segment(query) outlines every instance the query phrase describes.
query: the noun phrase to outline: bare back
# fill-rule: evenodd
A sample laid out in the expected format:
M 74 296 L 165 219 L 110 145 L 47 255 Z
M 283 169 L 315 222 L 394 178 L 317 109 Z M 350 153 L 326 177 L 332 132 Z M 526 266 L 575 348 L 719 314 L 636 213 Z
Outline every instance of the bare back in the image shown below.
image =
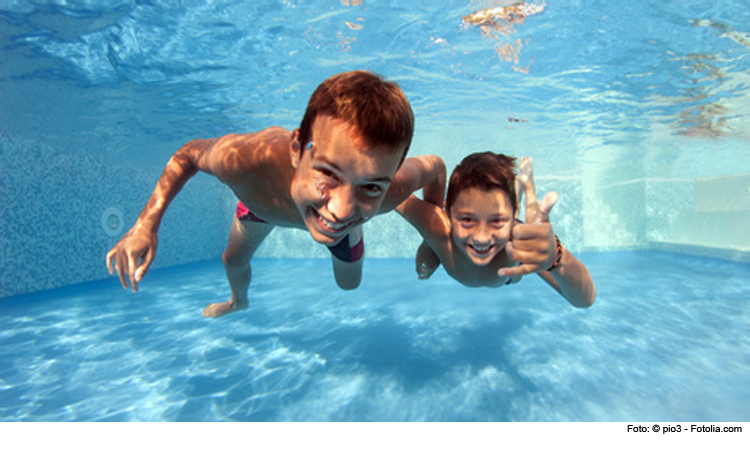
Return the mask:
M 251 134 L 237 134 L 227 135 L 215 140 L 206 152 L 205 171 L 213 174 L 233 191 L 238 198 L 252 213 L 270 224 L 287 227 L 304 228 L 303 222 L 291 196 L 291 185 L 295 171 L 291 163 L 289 149 L 292 132 L 279 127 L 273 127 Z

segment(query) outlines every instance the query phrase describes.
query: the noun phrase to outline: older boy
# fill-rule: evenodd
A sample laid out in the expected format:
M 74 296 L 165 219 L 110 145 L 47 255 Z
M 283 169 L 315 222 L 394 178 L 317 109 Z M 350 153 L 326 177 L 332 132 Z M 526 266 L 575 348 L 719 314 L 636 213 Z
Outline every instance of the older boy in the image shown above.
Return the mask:
M 307 229 L 314 240 L 327 246 L 331 252 L 335 279 L 342 289 L 355 289 L 361 280 L 364 249 L 362 224 L 378 213 L 391 210 L 416 190 L 422 187 L 425 198 L 440 201 L 445 184 L 445 170 L 442 160 L 435 156 L 422 156 L 405 159 L 413 133 L 413 115 L 409 102 L 396 84 L 364 71 L 353 71 L 336 75 L 324 81 L 313 93 L 299 129 L 291 131 L 276 126 L 254 133 L 190 141 L 171 158 L 147 204 L 135 225 L 107 255 L 107 266 L 113 275 L 112 262 L 124 288 L 131 286 L 134 292 L 154 259 L 159 225 L 168 205 L 188 180 L 199 170 L 214 175 L 234 192 L 240 200 L 223 259 L 231 290 L 229 301 L 207 305 L 202 314 L 208 317 L 216 317 L 248 307 L 248 290 L 251 279 L 250 259 L 268 234 L 277 226 Z
M 517 204 L 515 168 L 515 158 L 487 152 L 468 155 L 452 173 L 448 187 L 445 209 L 412 196 L 396 209 L 418 230 L 424 239 L 417 256 L 417 270 L 420 278 L 428 278 L 441 263 L 450 276 L 467 286 L 500 286 L 517 281 L 524 275 L 536 272 L 575 307 L 587 307 L 594 303 L 595 287 L 587 268 L 575 256 L 562 246 L 553 232 L 547 216 L 557 200 L 557 194 L 551 193 L 538 205 L 533 181 L 531 160 L 523 157 L 521 174 L 518 179 L 527 196 L 526 224 L 516 221 Z

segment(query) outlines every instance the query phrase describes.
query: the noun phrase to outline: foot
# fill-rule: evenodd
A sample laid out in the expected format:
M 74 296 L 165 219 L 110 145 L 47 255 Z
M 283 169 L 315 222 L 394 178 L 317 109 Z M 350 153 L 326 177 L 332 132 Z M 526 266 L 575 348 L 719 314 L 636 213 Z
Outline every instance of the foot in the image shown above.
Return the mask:
M 431 276 L 437 269 L 440 265 L 440 260 L 431 248 L 423 241 L 418 249 L 416 257 L 416 269 L 419 280 L 425 280 L 431 277 Z
M 230 300 L 225 302 L 216 303 L 212 303 L 205 308 L 202 312 L 202 316 L 207 317 L 217 318 L 233 312 L 235 311 L 247 309 L 248 307 L 248 302 L 235 302 Z

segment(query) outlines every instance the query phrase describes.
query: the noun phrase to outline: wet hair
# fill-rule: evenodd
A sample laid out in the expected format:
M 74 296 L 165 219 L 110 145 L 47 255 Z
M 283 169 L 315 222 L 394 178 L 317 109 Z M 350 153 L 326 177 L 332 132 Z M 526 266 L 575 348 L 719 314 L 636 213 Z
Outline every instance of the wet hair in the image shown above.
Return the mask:
M 515 185 L 516 173 L 516 158 L 487 151 L 470 154 L 462 160 L 460 164 L 453 170 L 448 185 L 446 201 L 446 211 L 450 214 L 451 206 L 460 192 L 472 188 L 476 188 L 486 191 L 498 189 L 508 194 L 513 211 L 517 211 L 517 201 Z
M 304 149 L 311 138 L 312 128 L 315 118 L 324 115 L 343 120 L 355 127 L 359 136 L 372 146 L 383 146 L 397 150 L 403 149 L 402 162 L 408 151 L 412 139 L 414 127 L 414 116 L 410 105 L 405 95 L 396 83 L 387 81 L 375 74 L 365 71 L 351 71 L 332 76 L 319 85 L 311 97 L 299 128 L 299 143 Z

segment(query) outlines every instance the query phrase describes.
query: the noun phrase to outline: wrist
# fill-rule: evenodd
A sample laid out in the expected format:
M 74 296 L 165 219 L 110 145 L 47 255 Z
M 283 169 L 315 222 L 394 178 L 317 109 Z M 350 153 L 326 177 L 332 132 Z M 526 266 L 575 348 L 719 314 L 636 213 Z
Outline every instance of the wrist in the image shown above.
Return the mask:
M 563 248 L 560 241 L 558 236 L 554 233 L 556 253 L 555 259 L 553 263 L 547 270 L 547 272 L 551 272 L 557 269 L 560 264 L 562 260 L 563 254 Z

